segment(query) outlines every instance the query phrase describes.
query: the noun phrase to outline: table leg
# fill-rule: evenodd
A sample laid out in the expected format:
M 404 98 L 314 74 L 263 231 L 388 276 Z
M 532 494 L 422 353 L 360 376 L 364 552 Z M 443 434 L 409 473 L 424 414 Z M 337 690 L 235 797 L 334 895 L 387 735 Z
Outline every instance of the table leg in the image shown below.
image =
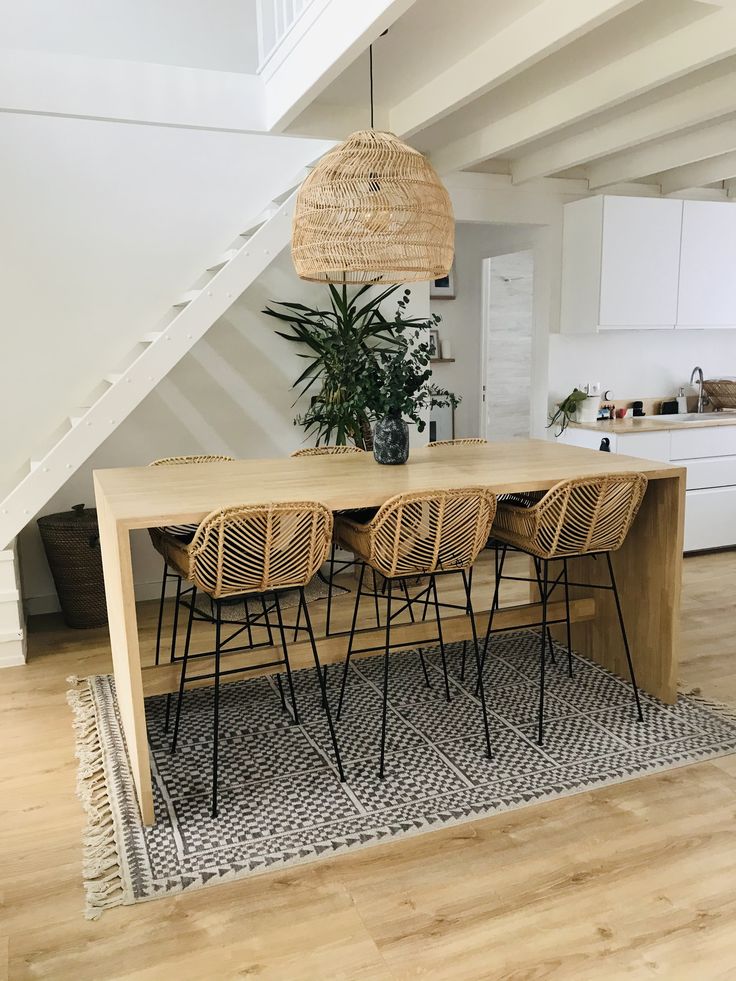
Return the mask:
M 131 769 L 143 822 L 149 825 L 154 823 L 151 777 L 136 613 L 129 531 L 124 527 L 120 527 L 107 510 L 104 495 L 96 484 L 95 489 L 113 665 L 118 703 Z

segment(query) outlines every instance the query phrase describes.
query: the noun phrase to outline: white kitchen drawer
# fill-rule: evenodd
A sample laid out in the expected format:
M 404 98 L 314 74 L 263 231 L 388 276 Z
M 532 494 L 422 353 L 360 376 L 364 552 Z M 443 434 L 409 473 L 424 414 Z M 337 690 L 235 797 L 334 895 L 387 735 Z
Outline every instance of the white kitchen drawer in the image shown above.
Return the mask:
M 693 459 L 707 457 L 727 456 L 736 454 L 736 426 L 714 426 L 685 430 L 675 430 L 671 432 L 671 442 L 670 457 L 671 461 Z
M 694 460 L 686 460 L 678 461 L 687 468 L 687 479 L 686 486 L 688 490 L 723 487 L 723 486 L 736 485 L 736 456 L 724 457 L 705 458 Z
M 668 430 L 661 432 L 651 432 L 619 434 L 617 438 L 615 451 L 620 454 L 651 460 L 668 462 L 670 458 L 670 434 Z
M 719 488 L 688 491 L 686 495 L 685 534 L 685 551 L 690 551 L 736 545 L 736 487 L 723 487 Z

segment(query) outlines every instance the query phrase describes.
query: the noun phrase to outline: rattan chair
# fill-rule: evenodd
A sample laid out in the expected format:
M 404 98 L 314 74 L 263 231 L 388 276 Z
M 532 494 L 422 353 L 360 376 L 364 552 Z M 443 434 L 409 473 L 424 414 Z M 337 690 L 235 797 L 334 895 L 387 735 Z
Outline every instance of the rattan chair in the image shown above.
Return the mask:
M 429 576 L 428 592 L 432 591 L 443 672 L 446 698 L 451 700 L 436 581 L 437 575 L 455 573 L 462 576 L 473 633 L 473 642 L 478 672 L 486 745 L 490 757 L 490 739 L 468 572 L 486 542 L 496 509 L 495 497 L 483 487 L 402 494 L 388 500 L 368 523 L 359 523 L 346 516 L 336 518 L 336 535 L 363 562 L 354 607 L 353 616 L 336 717 L 341 717 L 351 659 L 354 654 L 366 653 L 376 648 L 357 649 L 354 645 L 364 575 L 366 566 L 382 575 L 386 582 L 386 602 L 382 721 L 379 776 L 384 776 L 392 621 L 406 608 L 411 612 L 413 603 L 424 600 L 424 594 L 410 598 L 406 581 L 421 576 Z M 406 604 L 392 613 L 393 586 L 398 583 L 404 587 Z M 417 646 L 415 642 L 402 642 L 393 647 Z M 427 682 L 426 666 L 421 658 Z
M 298 724 L 299 718 L 290 664 L 286 632 L 279 596 L 283 590 L 299 590 L 298 622 L 303 614 L 305 626 L 292 628 L 307 632 L 314 660 L 323 708 L 326 714 L 340 779 L 345 779 L 304 589 L 318 571 L 329 551 L 333 526 L 332 513 L 320 503 L 295 502 L 260 506 L 231 507 L 214 511 L 203 520 L 190 543 L 169 544 L 167 558 L 193 587 L 177 702 L 171 753 L 176 753 L 184 689 L 187 682 L 214 678 L 214 713 L 212 815 L 217 815 L 220 681 L 222 677 L 258 669 L 283 667 L 286 673 L 294 722 Z M 197 591 L 204 592 L 214 604 L 215 650 L 190 655 L 192 629 Z M 274 628 L 278 629 L 282 657 L 263 663 L 221 670 L 221 656 L 265 646 L 273 649 Z M 223 601 L 229 597 L 243 597 L 244 622 L 223 619 Z M 190 660 L 214 654 L 214 674 L 187 676 Z M 254 644 L 252 629 L 260 625 L 267 633 L 267 643 Z M 239 622 L 240 628 L 223 641 L 222 625 Z M 247 645 L 231 645 L 246 629 L 250 640 Z M 277 673 L 283 708 L 287 708 L 280 677 Z M 254 614 L 249 599 L 261 609 Z
M 168 582 L 173 579 L 176 584 L 176 596 L 170 655 L 170 661 L 176 660 L 176 646 L 178 626 L 178 614 L 182 593 L 182 585 L 181 576 L 176 572 L 171 570 L 166 560 L 167 539 L 172 537 L 187 542 L 191 540 L 197 529 L 197 524 L 183 524 L 149 529 L 149 534 L 154 547 L 164 559 L 157 628 L 155 655 L 155 664 L 159 665 L 164 612 Z M 193 455 L 161 458 L 151 462 L 150 466 L 176 466 L 201 463 L 224 462 L 233 462 L 234 457 L 219 455 Z
M 345 444 L 328 444 L 323 446 L 307 447 L 291 452 L 291 457 L 314 456 L 354 454 L 366 452 L 361 448 L 353 445 Z
M 336 553 L 339 543 L 333 538 L 329 556 L 327 562 L 329 569 L 329 575 L 327 580 L 328 590 L 325 633 L 327 637 L 332 635 L 331 626 L 332 607 L 334 592 L 334 577 L 356 566 L 354 560 L 337 560 Z M 329 444 L 321 446 L 303 448 L 292 452 L 291 457 L 332 456 L 350 454 L 362 454 L 366 451 L 354 445 L 344 444 Z M 320 572 L 320 577 L 325 580 Z
M 484 438 L 476 437 L 470 438 L 461 438 L 446 440 L 432 441 L 427 444 L 429 448 L 433 448 L 443 446 L 483 445 L 487 445 L 488 441 Z
M 539 502 L 530 507 L 499 502 L 492 533 L 501 550 L 482 659 L 487 656 L 495 612 L 498 608 L 501 581 L 505 578 L 503 571 L 507 550 L 511 548 L 531 556 L 535 564 L 537 584 L 542 608 L 540 656 L 540 684 L 538 726 L 538 742 L 544 744 L 544 699 L 546 650 L 552 646 L 549 630 L 550 623 L 567 623 L 568 673 L 572 677 L 570 605 L 570 586 L 583 585 L 569 582 L 568 559 L 605 555 L 610 584 L 585 584 L 586 588 L 606 589 L 613 593 L 639 721 L 643 720 L 641 705 L 611 555 L 621 547 L 641 505 L 647 486 L 647 477 L 637 473 L 622 473 L 574 479 L 561 482 L 548 491 Z M 563 620 L 548 620 L 547 609 L 551 594 L 561 584 L 564 590 L 566 616 Z M 549 563 L 557 560 L 562 567 L 554 579 L 550 581 Z

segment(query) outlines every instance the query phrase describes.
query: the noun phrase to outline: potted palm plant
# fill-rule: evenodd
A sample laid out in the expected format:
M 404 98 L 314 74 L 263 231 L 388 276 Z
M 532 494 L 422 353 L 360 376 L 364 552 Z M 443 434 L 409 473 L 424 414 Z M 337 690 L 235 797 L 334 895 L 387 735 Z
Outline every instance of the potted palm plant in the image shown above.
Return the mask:
M 299 356 L 309 362 L 292 385 L 299 397 L 309 396 L 308 407 L 294 419 L 316 443 L 352 443 L 368 450 L 373 449 L 372 421 L 389 419 L 401 421 L 404 415 L 424 428 L 420 410 L 427 405 L 457 404 L 455 397 L 430 384 L 430 346 L 425 340 L 426 328 L 441 322 L 436 314 L 432 319 L 407 317 L 411 291 L 406 287 L 398 300 L 394 320 L 387 319 L 380 306 L 402 287 L 396 286 L 372 292 L 370 286 L 363 286 L 350 296 L 346 286 L 328 286 L 328 304 L 324 307 L 309 307 L 301 303 L 281 302 L 266 307 L 264 313 L 288 325 L 290 331 L 278 330 L 279 336 L 300 346 Z M 379 441 L 382 431 L 393 424 L 379 427 Z

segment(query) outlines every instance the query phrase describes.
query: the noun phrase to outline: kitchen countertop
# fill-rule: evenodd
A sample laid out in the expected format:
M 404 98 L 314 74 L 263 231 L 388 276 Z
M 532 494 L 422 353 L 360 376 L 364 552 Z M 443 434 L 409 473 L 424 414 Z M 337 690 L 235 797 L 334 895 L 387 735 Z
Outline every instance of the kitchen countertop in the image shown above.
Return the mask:
M 678 419 L 678 415 L 654 415 L 635 418 L 608 420 L 602 420 L 588 423 L 576 422 L 571 422 L 569 426 L 579 429 L 591 430 L 596 432 L 621 434 L 683 429 L 702 428 L 706 427 L 736 425 L 736 410 L 726 410 L 719 412 L 703 412 L 699 418 Z M 688 413 L 689 418 L 694 414 Z

